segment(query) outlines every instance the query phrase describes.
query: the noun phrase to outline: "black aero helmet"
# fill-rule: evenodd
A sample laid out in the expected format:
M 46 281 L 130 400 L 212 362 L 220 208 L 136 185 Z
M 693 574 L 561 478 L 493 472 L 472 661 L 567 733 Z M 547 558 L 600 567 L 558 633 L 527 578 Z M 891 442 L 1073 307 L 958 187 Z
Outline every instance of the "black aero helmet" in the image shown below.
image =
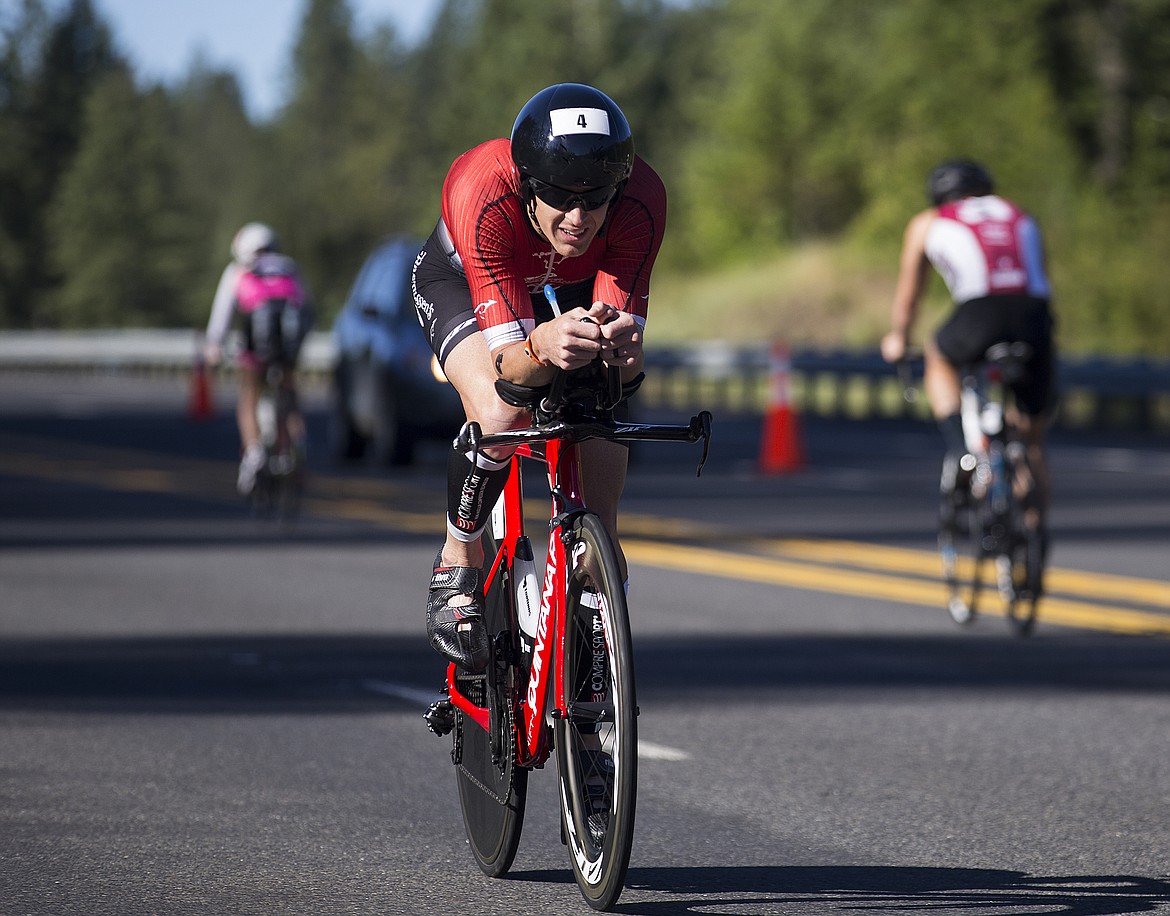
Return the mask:
M 542 89 L 524 105 L 516 119 L 511 134 L 511 155 L 527 192 L 529 179 L 575 190 L 618 186 L 629 177 L 634 162 L 634 146 L 628 122 L 617 104 L 601 91 L 583 84 L 563 83 Z
M 988 171 L 979 163 L 968 160 L 952 160 L 941 163 L 930 172 L 927 181 L 927 189 L 928 197 L 935 206 L 967 196 L 980 196 L 990 194 L 994 191 L 993 179 Z

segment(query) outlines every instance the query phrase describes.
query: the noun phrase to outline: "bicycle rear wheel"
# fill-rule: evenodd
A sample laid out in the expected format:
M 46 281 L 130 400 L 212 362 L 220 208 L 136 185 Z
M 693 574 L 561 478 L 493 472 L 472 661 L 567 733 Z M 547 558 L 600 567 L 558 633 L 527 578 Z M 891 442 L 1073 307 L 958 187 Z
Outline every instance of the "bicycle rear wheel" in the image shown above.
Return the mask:
M 1014 633 L 1019 636 L 1029 636 L 1034 628 L 1042 586 L 1042 576 L 1044 560 L 1043 538 L 1038 528 L 1025 525 L 1021 517 L 1016 524 L 1011 546 L 1010 561 L 1010 587 L 1005 597 L 1005 614 Z
M 974 498 L 964 484 L 961 489 L 941 494 L 938 544 L 944 579 L 947 589 L 947 610 L 953 620 L 962 626 L 970 623 L 976 618 L 978 601 L 982 587 L 983 535 L 984 531 L 983 502 Z
M 515 662 L 509 577 L 503 569 L 488 588 L 485 598 L 485 621 L 495 644 L 494 661 L 484 674 L 476 675 L 456 670 L 456 687 L 474 703 L 491 710 L 489 731 L 457 709 L 453 752 L 461 808 L 471 852 L 481 870 L 490 877 L 501 877 L 510 869 L 519 845 L 525 810 L 528 770 L 516 764 L 517 750 L 514 723 L 514 704 L 522 675 Z M 483 535 L 485 556 L 492 559 L 497 548 L 489 531 Z
M 622 891 L 632 846 L 637 784 L 637 714 L 631 637 L 623 582 L 610 538 L 597 516 L 586 514 L 574 521 L 565 553 L 569 567 L 564 644 L 562 661 L 567 714 L 555 721 L 555 742 L 561 803 L 562 831 L 578 886 L 590 906 L 601 911 L 611 908 Z

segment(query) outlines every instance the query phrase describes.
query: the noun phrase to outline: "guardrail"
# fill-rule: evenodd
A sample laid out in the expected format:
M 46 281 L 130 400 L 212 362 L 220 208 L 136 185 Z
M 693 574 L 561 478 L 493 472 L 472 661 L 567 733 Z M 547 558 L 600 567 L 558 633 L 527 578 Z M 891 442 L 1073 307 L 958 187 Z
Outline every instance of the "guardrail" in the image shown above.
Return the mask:
M 35 331 L 0 331 L 0 369 L 157 374 L 190 372 L 201 352 L 204 338 L 200 331 L 166 330 L 87 331 L 65 332 Z M 332 364 L 334 349 L 328 332 L 310 332 L 302 350 L 300 365 L 307 372 L 325 372 Z
M 139 331 L 69 332 L 23 331 L 0 332 L 0 370 L 98 372 L 129 374 L 188 373 L 194 365 L 203 340 L 199 331 Z M 772 348 L 765 344 L 747 346 L 713 341 L 682 348 L 647 348 L 647 377 L 639 397 L 651 405 L 689 409 L 696 405 L 750 413 L 765 411 L 778 367 Z M 1074 428 L 1132 429 L 1170 434 L 1170 360 L 1083 358 L 1065 358 L 1058 366 L 1062 403 L 1057 424 Z M 839 350 L 821 351 L 795 349 L 786 363 L 792 407 L 803 413 L 844 418 L 928 417 L 924 397 L 908 403 L 894 370 L 874 351 Z M 328 332 L 313 332 L 307 339 L 299 366 L 304 373 L 325 376 L 333 363 L 333 344 Z

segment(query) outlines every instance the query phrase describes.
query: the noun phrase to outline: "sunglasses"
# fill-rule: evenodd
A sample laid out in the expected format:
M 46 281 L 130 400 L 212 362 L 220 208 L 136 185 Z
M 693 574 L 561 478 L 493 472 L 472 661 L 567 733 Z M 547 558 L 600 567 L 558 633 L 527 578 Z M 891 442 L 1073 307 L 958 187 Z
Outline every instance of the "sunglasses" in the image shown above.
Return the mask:
M 579 206 L 586 211 L 599 209 L 611 201 L 617 189 L 612 185 L 581 191 L 567 189 L 538 180 L 534 178 L 530 178 L 535 196 L 545 204 L 559 211 L 567 212 Z

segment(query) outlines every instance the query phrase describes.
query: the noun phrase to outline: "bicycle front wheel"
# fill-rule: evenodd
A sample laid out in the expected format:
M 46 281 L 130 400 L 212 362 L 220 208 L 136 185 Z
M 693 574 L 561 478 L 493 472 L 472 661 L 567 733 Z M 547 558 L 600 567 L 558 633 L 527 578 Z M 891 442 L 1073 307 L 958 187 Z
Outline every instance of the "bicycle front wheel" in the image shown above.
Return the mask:
M 637 714 L 631 637 L 624 588 L 612 542 L 597 516 L 586 514 L 574 521 L 564 553 L 569 567 L 562 672 L 567 714 L 555 721 L 555 742 L 561 803 L 562 830 L 578 885 L 589 906 L 599 910 L 611 909 L 621 892 L 629 862 L 633 836 L 637 777 Z
M 508 573 L 502 571 L 488 587 L 485 597 L 485 622 L 495 645 L 494 658 L 484 675 L 456 672 L 456 686 L 471 701 L 490 710 L 490 727 L 486 732 L 478 723 L 457 710 L 453 752 L 460 803 L 471 852 L 481 870 L 490 877 L 500 877 L 510 869 L 519 845 L 525 810 L 528 770 L 518 765 L 513 709 L 521 674 L 515 663 L 513 619 Z M 493 557 L 496 548 L 490 532 L 483 535 L 486 557 Z

